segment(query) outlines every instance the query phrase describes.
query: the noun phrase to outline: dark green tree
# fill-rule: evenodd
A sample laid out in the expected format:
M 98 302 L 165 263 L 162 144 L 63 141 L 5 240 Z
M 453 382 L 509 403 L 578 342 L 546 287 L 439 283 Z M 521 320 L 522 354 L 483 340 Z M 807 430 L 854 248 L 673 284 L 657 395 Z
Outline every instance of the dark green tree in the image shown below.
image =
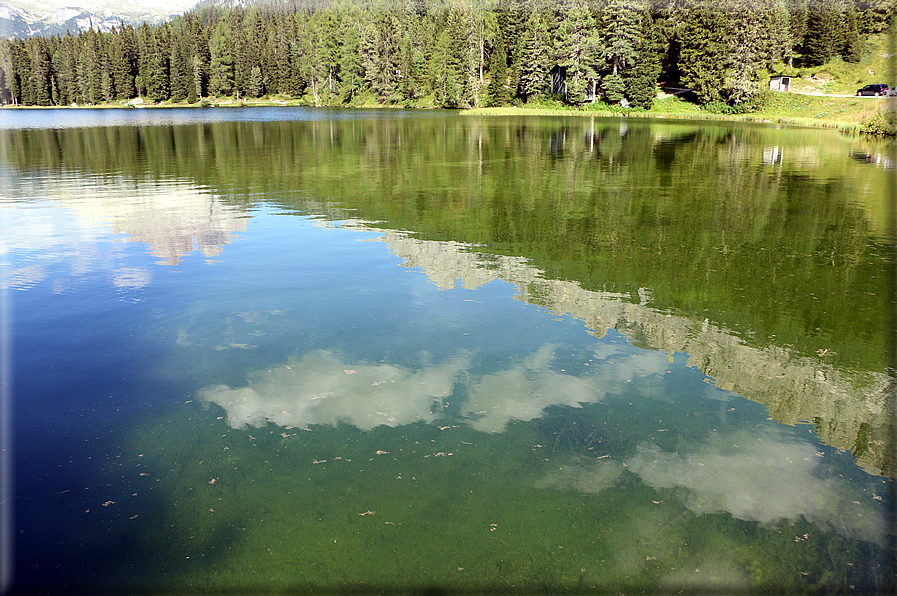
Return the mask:
M 648 10 L 643 10 L 641 17 L 641 34 L 632 68 L 628 70 L 625 76 L 626 92 L 626 97 L 632 105 L 646 109 L 650 109 L 657 96 L 657 84 L 661 69 L 661 61 L 664 50 L 660 32 L 655 25 L 654 20 Z
M 728 37 L 730 21 L 728 11 L 718 9 L 714 0 L 693 0 L 681 7 L 678 15 L 681 25 L 678 36 L 680 47 L 679 61 L 680 83 L 694 92 L 702 103 L 724 100 L 721 91 L 721 84 L 724 79 L 729 55 Z
M 51 57 L 49 51 L 49 46 L 46 39 L 42 37 L 33 37 L 28 40 L 28 52 L 30 60 L 29 71 L 29 80 L 32 92 L 31 105 L 48 106 L 52 104 L 51 86 L 52 82 L 51 71 Z
M 169 64 L 171 52 L 171 32 L 168 23 L 164 23 L 151 33 L 150 40 L 151 55 L 149 62 L 149 71 L 144 80 L 147 87 L 147 95 L 153 102 L 160 102 L 169 99 L 170 92 Z
M 601 12 L 601 30 L 602 52 L 610 67 L 612 74 L 617 75 L 634 64 L 639 45 L 642 39 L 642 15 L 646 9 L 641 0 L 608 0 Z
M 122 24 L 118 31 L 118 39 L 115 45 L 115 58 L 112 65 L 116 91 L 116 96 L 123 99 L 129 99 L 135 97 L 136 93 L 135 79 L 138 72 L 138 42 L 136 32 L 130 24 Z
M 191 70 L 192 66 L 190 47 L 190 40 L 182 26 L 172 31 L 172 38 L 169 63 L 170 99 L 175 102 L 183 102 L 187 98 L 190 88 L 194 86 Z
M 340 98 L 343 103 L 350 104 L 360 95 L 364 92 L 365 80 L 364 82 L 365 69 L 362 63 L 361 52 L 361 46 L 358 33 L 358 24 L 351 22 L 345 22 L 344 27 L 341 67 L 342 77 L 342 82 L 340 90 Z
M 721 93 L 726 101 L 732 105 L 741 104 L 751 99 L 760 89 L 759 73 L 763 66 L 766 51 L 763 33 L 768 30 L 766 20 L 770 15 L 763 0 L 737 0 L 728 11 L 729 22 L 728 41 L 729 50 L 726 59 L 726 66 Z
M 840 55 L 841 51 L 845 44 L 844 31 L 842 20 L 843 16 L 840 9 L 840 0 L 820 0 L 809 7 L 807 19 L 807 27 L 802 49 L 802 55 L 803 63 L 807 65 L 820 65 L 829 62 L 836 56 Z
M 586 100 L 587 89 L 599 78 L 596 67 L 601 61 L 601 43 L 595 21 L 585 0 L 569 0 L 559 8 L 559 25 L 555 33 L 554 48 L 554 55 L 557 65 L 565 69 L 566 77 L 566 90 L 567 100 L 572 103 L 579 103 Z
M 523 51 L 519 62 L 518 93 L 524 100 L 550 92 L 549 72 L 552 67 L 550 56 L 551 47 L 548 26 L 540 12 L 533 12 L 528 20 L 525 35 Z
M 500 106 L 507 105 L 510 101 L 511 97 L 510 88 L 508 82 L 508 73 L 506 48 L 505 39 L 501 38 L 495 41 L 493 50 L 490 55 L 489 68 L 490 79 L 487 89 L 487 105 L 492 106 Z
M 390 103 L 396 102 L 399 98 L 398 91 L 401 71 L 400 66 L 400 33 L 398 29 L 398 20 L 388 11 L 384 11 L 365 31 L 362 53 L 364 65 L 365 79 L 376 94 L 379 101 Z
M 844 10 L 843 29 L 843 46 L 841 50 L 841 56 L 846 62 L 857 63 L 861 61 L 863 50 L 863 44 L 859 29 L 859 21 L 857 11 L 853 2 L 848 2 Z
M 216 97 L 227 96 L 233 93 L 233 60 L 231 54 L 231 29 L 225 21 L 220 21 L 216 27 L 209 42 L 210 54 L 209 81 L 209 94 Z

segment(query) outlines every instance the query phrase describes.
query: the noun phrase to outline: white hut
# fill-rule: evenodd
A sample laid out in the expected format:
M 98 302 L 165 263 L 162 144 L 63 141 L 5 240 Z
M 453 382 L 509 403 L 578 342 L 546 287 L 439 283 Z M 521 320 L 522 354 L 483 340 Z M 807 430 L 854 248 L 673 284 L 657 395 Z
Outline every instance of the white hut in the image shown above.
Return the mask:
M 788 92 L 790 89 L 790 85 L 791 77 L 780 75 L 770 77 L 769 90 L 775 91 Z

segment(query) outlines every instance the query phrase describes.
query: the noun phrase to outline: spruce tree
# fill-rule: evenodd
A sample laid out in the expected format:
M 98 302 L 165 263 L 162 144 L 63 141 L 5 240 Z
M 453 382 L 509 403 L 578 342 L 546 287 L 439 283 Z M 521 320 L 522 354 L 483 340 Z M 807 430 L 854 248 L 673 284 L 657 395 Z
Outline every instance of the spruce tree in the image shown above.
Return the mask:
M 231 30 L 226 21 L 220 21 L 215 28 L 209 43 L 210 55 L 209 78 L 209 94 L 218 97 L 231 95 L 234 89 L 233 84 L 233 60 L 231 54 Z
M 399 33 L 397 29 L 397 20 L 387 11 L 383 11 L 367 31 L 363 50 L 365 78 L 376 94 L 379 101 L 388 102 L 395 102 L 398 98 L 398 89 L 400 69 L 399 58 Z
M 728 11 L 718 9 L 714 0 L 696 0 L 683 6 L 683 10 L 677 15 L 682 23 L 678 36 L 680 47 L 679 61 L 680 83 L 694 92 L 702 103 L 724 100 L 721 90 L 729 55 L 728 36 L 730 22 Z
M 550 39 L 547 25 L 540 12 L 533 12 L 527 23 L 523 52 L 520 62 L 518 94 L 525 100 L 550 92 L 549 73 L 552 66 L 550 59 Z
M 728 13 L 732 25 L 728 37 L 729 50 L 726 60 L 726 68 L 722 85 L 722 94 L 729 105 L 737 105 L 749 101 L 760 89 L 759 73 L 764 61 L 764 38 L 765 20 L 770 16 L 762 0 L 740 0 Z
M 170 96 L 170 86 L 169 67 L 171 47 L 171 35 L 170 28 L 167 23 L 163 23 L 150 36 L 152 52 L 149 64 L 148 78 L 146 80 L 148 98 L 155 102 L 166 101 Z
M 456 47 L 456 41 L 447 29 L 443 29 L 439 34 L 432 58 L 432 62 L 435 95 L 437 104 L 443 107 L 452 108 L 462 107 L 463 102 L 463 73 L 457 53 L 452 50 Z
M 640 37 L 632 68 L 628 70 L 625 77 L 626 91 L 626 97 L 632 105 L 646 109 L 650 109 L 657 96 L 657 83 L 661 70 L 661 59 L 663 48 L 659 32 L 649 11 L 644 9 L 641 16 Z
M 185 101 L 188 95 L 188 90 L 192 85 L 192 77 L 189 70 L 192 65 L 189 61 L 189 51 L 187 47 L 187 40 L 183 34 L 183 29 L 175 30 L 171 45 L 169 65 L 170 93 L 170 98 L 172 101 L 179 102 Z
M 642 14 L 645 10 L 641 0 L 608 0 L 601 12 L 601 36 L 603 44 L 603 53 L 611 68 L 612 75 L 621 74 L 623 70 L 633 65 L 642 34 Z
M 510 101 L 510 91 L 508 85 L 508 78 L 507 57 L 504 40 L 504 38 L 496 40 L 494 48 L 490 56 L 489 68 L 490 80 L 487 88 L 488 100 L 488 105 L 493 106 L 500 106 L 507 105 Z
M 302 50 L 302 48 L 299 41 L 293 41 L 290 45 L 290 73 L 286 89 L 289 94 L 297 98 L 302 96 L 306 89 L 306 81 L 303 75 L 303 67 L 305 59 Z
M 424 94 L 425 84 L 425 67 L 426 55 L 431 51 L 434 35 L 426 29 L 431 23 L 425 10 L 421 11 L 414 0 L 406 0 L 402 18 L 399 64 L 401 72 L 399 83 L 399 91 L 400 99 L 405 102 L 412 102 Z
M 840 50 L 844 47 L 844 31 L 840 6 L 840 0 L 820 0 L 808 9 L 806 36 L 803 45 L 802 60 L 805 65 L 819 65 L 827 63 L 840 54 Z
M 341 61 L 342 65 L 341 71 L 343 80 L 341 85 L 340 96 L 342 103 L 350 104 L 364 91 L 364 77 L 365 71 L 362 63 L 360 42 L 356 23 L 346 23 L 343 36 L 342 57 Z
M 792 66 L 793 54 L 793 40 L 791 26 L 791 16 L 789 12 L 787 0 L 767 0 L 766 9 L 768 15 L 765 21 L 766 25 L 765 36 L 768 41 L 765 49 L 767 68 L 770 72 L 775 72 L 776 61 L 784 61 L 789 68 Z
M 188 93 L 187 103 L 194 103 L 203 97 L 204 66 L 201 59 L 198 54 L 194 54 L 192 58 L 192 79 Z
M 846 62 L 855 63 L 861 62 L 862 54 L 862 42 L 859 30 L 858 17 L 855 6 L 852 1 L 847 3 L 844 14 L 843 29 L 843 45 L 840 52 L 842 57 Z
M 252 67 L 250 74 L 250 84 L 249 91 L 252 96 L 256 98 L 261 97 L 264 93 L 265 88 L 263 76 L 260 67 L 256 65 Z
M 578 103 L 585 100 L 588 87 L 598 76 L 595 66 L 601 62 L 601 43 L 594 18 L 584 0 L 571 0 L 559 11 L 559 25 L 555 33 L 554 54 L 556 64 L 566 70 L 566 80 L 567 100 L 572 103 Z
M 51 89 L 51 58 L 49 54 L 49 47 L 45 38 L 41 37 L 32 37 L 27 42 L 30 61 L 29 67 L 29 80 L 32 91 L 31 105 L 48 106 L 52 104 Z
M 136 32 L 131 25 L 122 24 L 118 31 L 119 42 L 117 48 L 120 53 L 117 62 L 113 64 L 117 96 L 123 99 L 129 99 L 134 97 L 136 93 L 135 78 L 138 71 L 138 45 Z

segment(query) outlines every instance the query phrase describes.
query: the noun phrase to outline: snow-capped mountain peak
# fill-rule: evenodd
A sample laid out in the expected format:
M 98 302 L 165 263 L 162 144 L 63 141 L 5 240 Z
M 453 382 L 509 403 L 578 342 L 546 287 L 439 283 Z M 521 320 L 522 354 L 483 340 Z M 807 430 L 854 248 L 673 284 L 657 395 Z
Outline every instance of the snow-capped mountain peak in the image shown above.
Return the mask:
M 74 34 L 89 27 L 101 30 L 107 30 L 123 21 L 137 26 L 145 21 L 152 24 L 163 22 L 192 8 L 197 0 L 154 0 L 150 2 L 143 0 L 38 0 L 25 2 L 21 0 L 0 0 L 0 37 L 27 37 L 33 35 L 49 36 L 70 31 Z

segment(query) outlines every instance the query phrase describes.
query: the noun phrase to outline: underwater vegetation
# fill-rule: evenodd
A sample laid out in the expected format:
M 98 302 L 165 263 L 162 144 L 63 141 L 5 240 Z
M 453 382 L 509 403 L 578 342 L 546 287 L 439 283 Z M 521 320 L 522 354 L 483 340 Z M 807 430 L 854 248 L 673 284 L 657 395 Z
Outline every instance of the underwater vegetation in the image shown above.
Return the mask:
M 787 427 L 771 427 L 757 435 L 712 433 L 700 441 L 680 436 L 678 451 L 663 432 L 661 442 L 633 441 L 651 404 L 633 402 L 641 417 L 604 404 L 554 406 L 532 421 L 511 421 L 502 432 L 481 432 L 459 419 L 362 429 L 345 423 L 282 426 L 269 423 L 242 430 L 230 426 L 221 407 L 185 408 L 189 416 L 146 424 L 132 442 L 134 459 L 146 470 L 154 520 L 136 532 L 140 550 L 154 553 L 171 590 L 381 588 L 392 591 L 416 591 L 428 586 L 464 590 L 503 589 L 546 592 L 621 590 L 655 593 L 702 590 L 732 593 L 804 592 L 808 593 L 877 592 L 891 580 L 881 524 L 884 505 L 875 488 L 849 486 L 837 462 L 825 467 L 809 441 L 795 438 Z M 155 574 L 134 581 L 159 582 Z M 741 465 L 734 476 L 722 472 Z

